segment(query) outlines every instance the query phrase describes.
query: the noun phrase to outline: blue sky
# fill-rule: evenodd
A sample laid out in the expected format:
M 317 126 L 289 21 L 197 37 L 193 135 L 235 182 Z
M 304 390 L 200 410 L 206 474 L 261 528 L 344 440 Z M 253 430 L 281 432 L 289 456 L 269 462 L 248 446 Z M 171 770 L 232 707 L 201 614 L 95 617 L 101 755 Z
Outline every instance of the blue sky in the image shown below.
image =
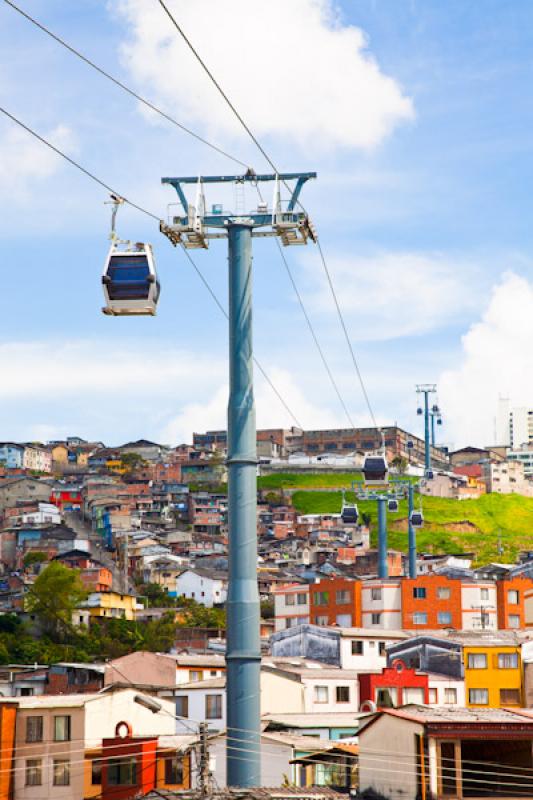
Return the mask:
M 521 403 L 532 401 L 531 325 L 532 178 L 533 66 L 530 43 L 533 7 L 529 2 L 485 0 L 483 4 L 461 0 L 361 0 L 333 5 L 325 0 L 232 1 L 232 16 L 213 0 L 172 0 L 171 7 L 282 170 L 316 169 L 319 178 L 302 196 L 318 228 L 377 418 L 417 431 L 415 383 L 437 381 L 445 420 L 441 440 L 449 444 L 492 443 L 492 424 L 498 393 Z M 181 253 L 160 236 L 154 223 L 131 209 L 120 210 L 118 223 L 122 235 L 154 242 L 163 291 L 156 319 L 110 319 L 101 314 L 100 275 L 107 247 L 109 212 L 104 191 L 0 118 L 0 222 L 3 286 L 0 320 L 0 439 L 55 438 L 70 433 L 115 444 L 141 436 L 174 443 L 190 438 L 191 430 L 224 425 L 227 362 L 226 322 Z M 161 175 L 234 173 L 235 165 L 139 107 L 137 103 L 3 5 L 0 9 L 0 104 L 55 142 L 127 197 L 163 216 L 173 193 L 159 184 Z M 266 166 L 152 0 L 77 0 L 21 0 L 22 7 L 101 65 L 198 132 L 262 171 Z M 305 427 L 347 425 L 312 342 L 272 240 L 257 240 L 254 255 L 256 354 Z M 285 251 L 356 425 L 369 421 L 314 247 Z M 226 245 L 214 242 L 209 251 L 192 253 L 224 302 L 226 297 Z M 258 375 L 258 425 L 290 425 L 292 421 Z

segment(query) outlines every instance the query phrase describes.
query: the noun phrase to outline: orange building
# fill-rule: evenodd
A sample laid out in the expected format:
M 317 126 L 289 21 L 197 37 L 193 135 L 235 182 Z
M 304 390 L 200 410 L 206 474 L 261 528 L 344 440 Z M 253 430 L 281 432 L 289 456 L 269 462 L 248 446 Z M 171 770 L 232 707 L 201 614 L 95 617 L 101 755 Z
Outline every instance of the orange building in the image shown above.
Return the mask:
M 16 705 L 1 704 L 0 709 L 0 800 L 11 800 L 13 796 L 14 773 L 13 769 L 15 750 L 15 743 L 16 721 L 17 710 Z
M 319 581 L 309 587 L 310 599 L 310 623 L 318 625 L 335 625 L 341 627 L 361 627 L 362 623 L 361 604 L 361 581 L 347 578 L 331 578 Z
M 447 628 L 463 629 L 462 613 L 462 584 L 460 580 L 451 579 L 443 575 L 431 574 L 418 576 L 414 579 L 405 578 L 401 581 L 402 629 L 420 628 L 432 629 Z
M 521 629 L 526 627 L 525 618 L 525 600 L 526 592 L 530 592 L 533 588 L 533 579 L 523 576 L 520 576 L 511 578 L 498 580 L 496 584 L 497 598 L 498 629 Z

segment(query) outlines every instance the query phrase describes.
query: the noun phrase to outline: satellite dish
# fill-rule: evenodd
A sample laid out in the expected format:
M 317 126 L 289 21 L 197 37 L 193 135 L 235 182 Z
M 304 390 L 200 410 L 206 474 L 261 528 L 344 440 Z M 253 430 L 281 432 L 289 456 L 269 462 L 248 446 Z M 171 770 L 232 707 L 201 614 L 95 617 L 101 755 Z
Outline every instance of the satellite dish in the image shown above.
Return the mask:
M 367 713 L 373 713 L 377 711 L 377 706 L 375 702 L 371 700 L 365 700 L 360 706 L 360 712 Z

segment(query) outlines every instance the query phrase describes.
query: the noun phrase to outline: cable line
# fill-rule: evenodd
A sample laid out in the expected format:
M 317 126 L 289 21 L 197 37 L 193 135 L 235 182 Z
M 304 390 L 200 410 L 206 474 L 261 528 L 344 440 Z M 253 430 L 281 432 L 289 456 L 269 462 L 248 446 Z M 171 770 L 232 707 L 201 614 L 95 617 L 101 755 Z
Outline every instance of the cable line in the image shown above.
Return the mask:
M 162 222 L 160 217 L 123 196 L 109 185 L 58 148 L 4 108 L 0 106 L 0 112 L 22 128 L 47 147 L 66 160 L 84 174 L 112 194 L 119 197 L 130 206 L 160 223 Z M 269 385 L 291 417 L 296 423 L 297 427 L 302 428 L 301 424 L 261 365 L 254 356 L 254 362 Z M 227 318 L 227 313 L 207 280 L 186 249 L 182 246 L 183 251 L 220 309 Z
M 4 2 L 34 25 L 91 67 L 140 102 L 188 134 L 225 157 L 246 168 L 249 168 L 247 164 L 201 136 L 185 126 L 167 113 L 148 100 L 137 93 L 115 77 L 102 68 L 82 53 L 15 4 L 12 0 L 4 0 Z
M 169 9 L 164 0 L 156 0 L 165 12 L 176 29 L 199 63 L 253 142 L 275 172 L 279 175 L 279 170 L 250 128 L 220 85 Z M 365 384 L 348 333 L 337 296 L 319 239 L 317 237 L 317 243 L 321 261 L 335 305 L 342 329 L 363 395 L 368 410 L 374 427 L 378 428 Z M 298 204 L 306 214 L 307 212 L 302 203 L 298 200 Z M 287 186 L 286 182 L 282 182 Z
M 350 425 L 350 427 L 355 428 L 353 421 L 335 380 L 319 341 L 313 325 L 308 314 L 302 298 L 295 281 L 287 260 L 278 239 L 276 237 L 276 244 L 280 255 L 301 308 L 303 314 L 321 359 L 334 389 Z

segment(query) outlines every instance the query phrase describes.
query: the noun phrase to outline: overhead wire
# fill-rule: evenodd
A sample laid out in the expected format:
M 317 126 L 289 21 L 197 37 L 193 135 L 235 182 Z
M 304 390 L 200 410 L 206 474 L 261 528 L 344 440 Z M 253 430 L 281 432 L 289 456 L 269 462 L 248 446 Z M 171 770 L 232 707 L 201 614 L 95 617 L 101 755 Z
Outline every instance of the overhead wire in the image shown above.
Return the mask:
M 3 0 L 6 4 L 35 26 L 92 68 L 147 107 L 158 114 L 183 131 L 215 151 L 247 169 L 249 165 L 227 152 L 217 145 L 209 141 L 187 127 L 170 115 L 129 87 L 124 83 L 101 67 L 54 32 L 10 0 Z
M 64 159 L 86 176 L 104 188 L 111 194 L 118 196 L 126 203 L 137 210 L 160 223 L 162 222 L 161 217 L 155 214 L 126 197 L 68 155 L 19 119 L 5 108 L 0 106 L 0 112 L 58 155 Z M 254 362 L 270 387 L 274 392 L 284 407 L 295 422 L 298 427 L 302 427 L 296 416 L 292 411 L 256 357 L 254 355 Z M 200 269 L 186 250 L 182 247 L 189 261 L 216 303 L 227 319 L 227 313 Z
M 230 99 L 184 31 L 168 7 L 164 0 L 156 0 L 160 5 L 202 68 L 216 88 L 253 142 L 276 174 L 280 172 L 274 162 Z M 336 292 L 320 241 L 317 236 L 317 245 L 320 258 L 335 305 L 336 310 L 362 392 L 371 419 L 374 427 L 378 428 L 375 416 L 366 387 L 349 335 Z M 298 204 L 306 214 L 307 212 L 299 199 Z
M 143 104 L 182 130 L 214 150 L 246 168 L 247 164 L 196 133 L 188 128 L 150 101 L 140 95 L 114 76 L 105 70 L 46 26 L 10 0 L 3 0 L 7 5 L 78 58 Z M 283 262 L 288 273 L 290 280 L 320 356 L 338 398 L 352 428 L 354 425 L 344 400 L 341 395 L 314 329 L 285 257 L 282 252 L 278 241 L 277 243 Z M 274 389 L 279 399 L 299 428 L 303 427 L 288 408 L 278 392 Z M 265 378 L 265 373 L 257 362 L 256 365 Z M 256 139 L 256 145 L 260 146 Z M 247 127 L 248 133 L 252 134 Z

